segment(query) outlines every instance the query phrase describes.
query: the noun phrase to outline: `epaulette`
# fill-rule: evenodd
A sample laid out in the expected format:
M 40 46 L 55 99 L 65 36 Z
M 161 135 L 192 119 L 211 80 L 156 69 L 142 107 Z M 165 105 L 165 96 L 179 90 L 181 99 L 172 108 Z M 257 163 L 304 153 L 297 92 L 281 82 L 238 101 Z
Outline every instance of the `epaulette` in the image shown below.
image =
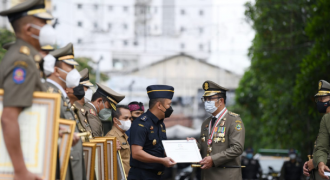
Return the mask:
M 228 111 L 229 115 L 236 117 L 239 117 L 240 115 L 229 111 L 229 113 Z
M 144 121 L 148 120 L 147 119 L 147 116 L 145 115 L 139 120 Z
M 21 46 L 20 51 L 20 53 L 22 53 L 26 55 L 30 55 L 30 51 L 28 47 L 26 46 Z

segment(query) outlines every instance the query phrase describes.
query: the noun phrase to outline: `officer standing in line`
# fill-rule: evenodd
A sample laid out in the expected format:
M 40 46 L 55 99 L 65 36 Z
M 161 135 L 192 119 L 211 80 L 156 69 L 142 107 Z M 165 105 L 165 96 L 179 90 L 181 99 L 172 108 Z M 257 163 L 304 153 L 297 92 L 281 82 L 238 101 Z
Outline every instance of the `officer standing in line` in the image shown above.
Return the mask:
M 290 159 L 289 161 L 285 161 L 281 169 L 281 173 L 280 180 L 301 180 L 302 174 L 303 173 L 302 164 L 301 162 L 297 161 L 297 155 L 294 149 L 290 149 L 288 154 Z
M 319 82 L 319 90 L 317 94 L 315 96 L 315 103 L 316 101 L 317 108 L 320 113 L 324 113 L 324 117 L 323 115 L 320 125 L 319 133 L 316 142 L 315 149 L 314 147 L 313 159 L 309 161 L 304 164 L 304 176 L 305 175 L 309 176 L 309 174 L 305 169 L 308 168 L 308 171 L 314 171 L 315 180 L 316 179 L 329 179 L 329 177 L 324 175 L 324 172 L 327 171 L 329 172 L 330 170 L 328 167 L 330 164 L 328 163 L 329 147 L 330 134 L 329 130 L 330 124 L 330 85 L 327 81 L 321 80 Z
M 174 93 L 174 89 L 172 86 L 162 85 L 153 85 L 147 87 L 147 92 L 150 100 L 149 103 L 149 110 L 145 113 L 133 121 L 131 128 L 130 140 L 131 144 L 131 158 L 130 164 L 131 168 L 128 175 L 128 180 L 159 180 L 164 171 L 165 167 L 172 167 L 177 163 L 169 157 L 166 158 L 164 148 L 162 144 L 162 140 L 167 140 L 165 124 L 163 123 L 164 119 L 170 117 L 173 111 L 171 104 Z
M 42 58 L 38 51 L 45 45 L 55 44 L 55 36 L 49 37 L 44 36 L 45 33 L 50 35 L 55 32 L 53 28 L 47 24 L 47 20 L 53 19 L 52 15 L 47 12 L 45 8 L 44 0 L 28 0 L 11 8 L 0 12 L 0 16 L 7 16 L 14 30 L 16 37 L 16 42 L 10 46 L 3 59 L 0 65 L 0 88 L 4 90 L 3 109 L 1 121 L 5 144 L 14 168 L 14 179 L 34 180 L 39 178 L 28 170 L 24 162 L 19 133 L 18 117 L 23 109 L 32 105 L 33 93 L 35 91 L 44 91 L 45 88 L 41 81 L 40 70 L 40 65 Z
M 91 127 L 93 137 L 100 137 L 104 136 L 102 121 L 111 121 L 111 113 L 112 108 L 115 112 L 116 110 L 116 105 L 125 98 L 125 96 L 116 92 L 110 88 L 101 84 L 97 83 L 98 88 L 94 94 L 93 94 L 91 102 L 86 103 L 84 107 L 87 111 L 87 115 L 88 121 Z
M 62 118 L 77 121 L 77 116 L 73 113 L 74 106 L 72 106 L 70 100 L 66 91 L 67 88 L 73 88 L 73 92 L 69 92 L 71 93 L 79 98 L 84 98 L 84 91 L 83 87 L 79 86 L 80 75 L 78 71 L 73 67 L 79 64 L 74 60 L 74 52 L 72 43 L 70 43 L 62 48 L 56 50 L 50 53 L 56 58 L 56 60 L 54 72 L 47 79 L 47 85 L 48 87 L 47 92 L 52 93 L 61 93 L 61 100 L 60 118 Z M 69 163 L 66 175 L 66 180 L 85 180 L 86 178 L 85 166 L 83 156 L 82 140 L 75 134 L 79 132 L 76 127 L 75 132 L 74 141 L 71 150 Z
M 240 155 L 243 153 L 245 137 L 245 130 L 243 122 L 238 114 L 231 112 L 226 109 L 226 92 L 228 89 L 224 88 L 217 84 L 211 81 L 205 81 L 202 86 L 205 91 L 202 100 L 205 106 L 205 110 L 212 115 L 204 121 L 201 127 L 201 142 L 198 143 L 203 160 L 200 161 L 202 172 L 202 179 L 206 180 L 231 179 L 242 180 Z M 195 138 L 187 138 L 191 140 Z
M 132 101 L 134 102 L 129 103 L 128 106 L 132 116 L 132 120 L 130 121 L 134 122 L 133 121 L 144 113 L 144 106 L 142 102 Z M 130 128 L 129 130 L 125 132 L 128 137 L 128 141 L 130 144 L 130 138 L 129 140 L 130 132 Z
M 88 92 L 88 90 L 92 90 L 89 88 L 93 86 L 93 85 L 89 80 L 89 75 L 88 70 L 86 67 L 85 69 L 79 72 L 81 77 L 80 80 L 79 87 L 80 85 L 83 89 L 85 93 L 84 97 L 79 100 L 78 98 L 73 104 L 74 109 L 73 110 L 75 113 L 77 117 L 78 121 L 77 120 L 77 125 L 79 132 L 90 132 L 91 135 L 90 138 L 92 137 L 92 131 L 88 120 L 87 113 L 87 112 L 84 107 L 86 95 L 86 92 Z
M 253 159 L 253 153 L 254 153 L 252 148 L 248 148 L 246 151 L 246 155 L 243 159 L 242 157 L 241 164 L 243 166 L 245 166 L 245 168 L 242 168 L 242 176 L 243 180 L 254 180 L 261 179 L 262 175 L 262 171 L 258 160 L 257 159 Z

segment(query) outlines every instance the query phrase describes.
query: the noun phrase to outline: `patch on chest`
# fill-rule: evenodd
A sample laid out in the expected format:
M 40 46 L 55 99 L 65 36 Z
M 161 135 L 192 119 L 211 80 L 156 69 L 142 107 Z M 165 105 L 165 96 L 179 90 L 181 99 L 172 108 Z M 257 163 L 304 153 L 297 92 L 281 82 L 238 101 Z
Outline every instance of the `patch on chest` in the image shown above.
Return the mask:
M 89 113 L 95 116 L 97 116 L 95 111 L 92 109 L 91 110 L 90 108 Z
M 141 127 L 143 127 L 145 126 L 141 124 L 137 124 Z

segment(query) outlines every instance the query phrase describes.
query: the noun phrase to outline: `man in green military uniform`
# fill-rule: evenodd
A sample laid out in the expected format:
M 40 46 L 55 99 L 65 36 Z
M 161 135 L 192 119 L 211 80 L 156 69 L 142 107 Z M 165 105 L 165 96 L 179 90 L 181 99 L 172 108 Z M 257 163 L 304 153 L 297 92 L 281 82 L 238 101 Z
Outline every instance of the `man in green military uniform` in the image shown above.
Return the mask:
M 201 137 L 198 143 L 203 160 L 200 161 L 202 172 L 202 179 L 205 180 L 230 179 L 241 180 L 242 176 L 240 166 L 241 166 L 240 155 L 244 152 L 245 130 L 244 125 L 239 115 L 229 111 L 226 108 L 226 93 L 227 89 L 211 81 L 206 81 L 202 84 L 205 91 L 202 100 L 205 106 L 205 110 L 212 115 L 204 121 L 201 127 Z M 193 139 L 192 137 L 187 139 Z
M 93 85 L 89 80 L 89 73 L 87 68 L 85 68 L 85 69 L 79 72 L 81 77 L 79 86 L 83 87 L 85 94 L 85 96 L 79 100 L 80 99 L 75 99 L 77 100 L 73 101 L 73 105 L 74 109 L 73 110 L 77 116 L 78 119 L 77 124 L 79 132 L 89 132 L 92 136 L 92 131 L 89 123 L 87 117 L 87 112 L 84 108 L 86 93 L 86 91 L 91 90 L 90 87 L 94 86 Z M 73 91 L 73 89 L 68 90 L 71 91 Z M 74 95 L 73 98 L 75 98 Z
M 92 97 L 92 101 L 85 104 L 85 109 L 87 110 L 87 114 L 88 120 L 92 130 L 93 136 L 94 137 L 100 137 L 104 136 L 102 124 L 101 120 L 104 121 L 110 121 L 111 119 L 111 109 L 112 109 L 116 110 L 116 106 L 121 100 L 125 98 L 125 96 L 116 92 L 110 88 L 98 83 L 97 84 L 98 88 L 96 92 L 94 93 Z
M 38 51 L 47 43 L 48 45 L 55 43 L 55 36 L 51 37 L 44 36 L 47 34 L 52 34 L 54 31 L 52 27 L 45 22 L 52 19 L 52 15 L 46 12 L 44 0 L 28 0 L 11 8 L 0 12 L 0 16 L 7 16 L 15 32 L 16 38 L 16 42 L 10 46 L 0 65 L 0 88 L 4 88 L 3 109 L 1 121 L 5 144 L 13 165 L 14 171 L 14 179 L 34 180 L 39 178 L 34 173 L 29 172 L 24 162 L 23 155 L 20 142 L 18 118 L 19 115 L 23 109 L 32 105 L 33 91 L 43 91 L 45 88 L 41 81 L 40 70 L 40 65 L 42 58 Z
M 72 99 L 72 95 L 77 96 L 77 99 L 84 97 L 84 92 L 83 88 L 78 86 L 79 85 L 80 75 L 78 71 L 73 67 L 79 64 L 74 60 L 74 52 L 72 43 L 69 43 L 68 45 L 62 48 L 56 50 L 50 53 L 56 58 L 56 62 L 54 72 L 47 79 L 48 92 L 53 93 L 60 93 L 62 98 L 61 104 L 60 115 L 61 118 L 77 121 L 77 117 L 73 111 L 74 107 L 71 103 L 68 95 L 69 93 Z M 68 169 L 66 175 L 66 180 L 82 180 L 86 179 L 85 169 L 83 156 L 82 141 L 75 135 L 75 140 L 71 149 L 70 158 Z M 75 132 L 78 132 L 77 127 Z
M 313 155 L 313 160 L 308 162 L 307 165 L 309 171 L 313 170 L 314 172 L 315 179 L 329 179 L 329 177 L 325 176 L 324 173 L 326 171 L 330 171 L 330 170 L 327 165 L 329 151 L 330 129 L 330 94 L 330 85 L 327 81 L 321 80 L 319 82 L 319 90 L 317 94 L 315 96 L 315 100 L 317 107 L 318 111 L 321 113 L 325 113 L 321 120 L 319 132 L 316 142 L 316 143 Z M 306 175 L 306 173 L 304 170 L 304 174 Z

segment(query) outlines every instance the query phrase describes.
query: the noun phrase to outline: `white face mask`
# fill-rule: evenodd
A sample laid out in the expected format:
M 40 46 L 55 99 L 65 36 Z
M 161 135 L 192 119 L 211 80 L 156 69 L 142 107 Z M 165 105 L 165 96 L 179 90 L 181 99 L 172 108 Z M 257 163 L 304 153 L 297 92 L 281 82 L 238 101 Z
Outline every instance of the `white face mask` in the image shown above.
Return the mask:
M 296 154 L 290 154 L 289 157 L 291 159 L 296 159 Z
M 53 73 L 54 72 L 54 68 L 56 60 L 55 57 L 50 54 L 46 55 L 43 59 L 44 59 L 43 68 L 45 75 L 47 76 Z
M 85 98 L 85 103 L 90 102 L 92 98 L 93 93 L 92 89 L 88 88 L 86 92 L 85 90 L 85 95 L 84 100 Z
M 218 107 L 215 106 L 215 101 L 205 101 L 204 103 L 205 109 L 207 112 L 212 114 L 213 113 L 217 110 Z
M 121 124 L 122 125 L 117 125 L 124 131 L 126 131 L 130 129 L 131 125 L 131 121 L 129 120 L 123 121 L 125 120 L 119 120 Z
M 69 73 L 64 70 L 60 68 L 58 68 L 58 69 L 67 74 L 66 79 L 67 80 L 65 80 L 60 77 L 59 77 L 62 81 L 66 83 L 66 87 L 68 88 L 72 88 L 78 86 L 79 84 L 80 79 L 80 75 L 78 71 L 76 70 L 78 69 L 74 69 L 69 72 Z
M 34 24 L 29 24 L 34 28 L 40 30 L 39 35 L 40 36 L 34 35 L 32 34 L 31 36 L 36 39 L 38 39 L 41 47 L 51 45 L 49 46 L 54 46 L 56 43 L 56 34 L 55 30 L 51 25 L 47 24 L 42 27 L 39 26 Z

